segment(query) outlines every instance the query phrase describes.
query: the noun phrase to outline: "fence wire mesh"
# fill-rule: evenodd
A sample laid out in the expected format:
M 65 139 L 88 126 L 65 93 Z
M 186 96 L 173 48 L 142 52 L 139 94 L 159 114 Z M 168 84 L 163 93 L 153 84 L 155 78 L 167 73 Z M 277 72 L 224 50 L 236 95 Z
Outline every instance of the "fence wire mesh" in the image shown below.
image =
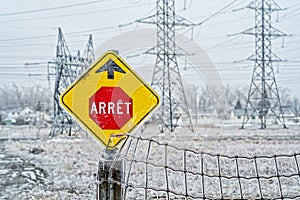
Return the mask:
M 187 149 L 178 148 L 175 146 L 149 139 L 128 135 L 128 140 L 122 147 L 116 156 L 115 160 L 122 160 L 124 165 L 124 172 L 122 182 L 111 179 L 107 181 L 119 184 L 122 186 L 123 199 L 300 199 L 300 170 L 299 172 L 300 153 L 275 155 L 269 156 L 231 156 L 199 152 Z

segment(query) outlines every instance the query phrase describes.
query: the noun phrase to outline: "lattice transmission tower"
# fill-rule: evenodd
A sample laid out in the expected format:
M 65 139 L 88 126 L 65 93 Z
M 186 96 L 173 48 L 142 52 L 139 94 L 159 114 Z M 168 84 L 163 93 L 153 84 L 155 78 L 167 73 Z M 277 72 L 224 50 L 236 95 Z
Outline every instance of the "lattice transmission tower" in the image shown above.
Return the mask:
M 250 60 L 255 62 L 253 73 L 245 109 L 243 122 L 241 128 L 244 128 L 245 124 L 247 124 L 251 118 L 259 118 L 261 129 L 267 128 L 266 127 L 267 122 L 270 117 L 274 117 L 286 128 L 279 94 L 272 63 L 283 61 L 272 52 L 272 39 L 287 35 L 272 26 L 272 12 L 282 10 L 274 0 L 255 0 L 247 7 L 254 10 L 255 10 L 255 27 L 247 30 L 243 33 L 255 36 L 255 54 L 249 58 Z
M 162 102 L 157 115 L 159 118 L 159 123 L 161 123 L 160 130 L 162 133 L 166 130 L 174 131 L 177 126 L 180 119 L 193 131 L 193 127 L 190 114 L 188 107 L 183 85 L 176 57 L 178 55 L 175 40 L 175 26 L 196 26 L 193 23 L 175 14 L 175 0 L 156 0 L 156 14 L 136 21 L 142 23 L 155 24 L 157 27 L 157 43 L 156 47 L 149 50 L 148 53 L 156 55 L 156 62 L 153 73 L 151 85 L 161 97 Z
M 55 76 L 54 99 L 54 117 L 52 126 L 50 132 L 50 136 L 53 136 L 64 133 L 68 133 L 69 137 L 73 132 L 80 130 L 80 126 L 73 120 L 71 116 L 66 113 L 59 103 L 59 98 L 61 94 L 71 83 L 75 81 L 78 76 L 94 61 L 94 50 L 93 46 L 92 35 L 89 36 L 88 42 L 85 50 L 84 51 L 83 55 L 81 55 L 79 50 L 76 56 L 72 56 L 62 32 L 61 27 L 58 30 L 58 39 L 56 53 L 56 57 L 51 61 L 47 63 L 54 66 Z

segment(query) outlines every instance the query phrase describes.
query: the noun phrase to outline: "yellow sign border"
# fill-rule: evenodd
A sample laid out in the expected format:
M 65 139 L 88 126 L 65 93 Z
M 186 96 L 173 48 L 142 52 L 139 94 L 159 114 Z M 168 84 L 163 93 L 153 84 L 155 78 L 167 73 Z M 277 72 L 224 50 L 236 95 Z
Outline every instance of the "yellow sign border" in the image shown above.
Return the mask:
M 132 132 L 135 128 L 143 122 L 149 114 L 155 111 L 160 103 L 160 98 L 152 88 L 134 71 L 119 55 L 112 51 L 107 51 L 84 72 L 60 95 L 60 103 L 62 107 L 66 109 L 73 118 L 77 121 L 91 134 L 107 148 L 115 148 L 125 139 L 124 135 L 114 146 L 109 146 L 109 141 L 107 145 L 91 128 L 70 108 L 64 100 L 65 95 L 66 95 L 83 79 L 96 67 L 101 67 L 104 65 L 98 66 L 97 66 L 104 58 L 105 60 L 107 56 L 112 56 L 119 60 L 118 61 L 122 63 L 124 67 L 126 67 L 129 72 L 133 74 L 135 78 L 151 92 L 156 99 L 157 101 L 156 103 L 151 110 L 150 110 L 137 122 L 127 131 L 128 133 Z M 101 85 L 104 86 L 106 85 Z

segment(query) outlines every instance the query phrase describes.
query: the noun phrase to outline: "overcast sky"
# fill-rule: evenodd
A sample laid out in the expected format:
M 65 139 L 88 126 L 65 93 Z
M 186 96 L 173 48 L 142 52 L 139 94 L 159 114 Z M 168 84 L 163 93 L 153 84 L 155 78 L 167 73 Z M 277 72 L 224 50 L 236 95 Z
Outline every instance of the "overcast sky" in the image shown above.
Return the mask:
M 125 34 L 129 31 L 135 31 L 145 28 L 155 28 L 155 25 L 149 25 L 133 23 L 138 19 L 155 14 L 155 0 L 66 0 L 62 1 L 54 0 L 49 1 L 29 0 L 12 0 L 2 2 L 0 9 L 0 22 L 1 26 L 0 37 L 0 84 L 15 82 L 19 85 L 31 86 L 40 85 L 48 87 L 47 70 L 47 62 L 54 58 L 56 48 L 58 27 L 62 28 L 70 50 L 74 54 L 79 50 L 84 51 L 88 38 L 88 34 L 92 34 L 95 48 L 115 37 Z M 249 85 L 254 64 L 250 62 L 238 62 L 246 59 L 254 53 L 254 38 L 240 33 L 254 26 L 254 11 L 249 9 L 242 9 L 252 2 L 248 0 L 209 0 L 177 0 L 176 5 L 176 13 L 196 23 L 204 21 L 202 25 L 194 28 L 192 33 L 190 28 L 177 27 L 177 35 L 182 34 L 188 38 L 193 35 L 193 41 L 202 47 L 216 67 L 224 85 L 243 87 Z M 288 34 L 288 37 L 273 40 L 272 48 L 274 53 L 287 62 L 279 63 L 274 63 L 274 68 L 279 87 L 289 88 L 292 92 L 292 96 L 300 96 L 300 45 L 300 2 L 295 0 L 277 0 L 278 5 L 285 10 L 272 15 L 273 26 Z M 121 56 L 134 68 L 138 66 L 139 70 L 149 75 L 144 79 L 150 79 L 155 60 L 155 56 L 141 54 L 149 48 L 148 46 L 128 52 L 120 52 Z M 194 83 L 201 80 L 203 74 L 193 73 L 193 67 L 189 66 L 185 67 L 183 58 L 178 58 L 183 77 L 188 82 Z M 192 63 L 201 67 L 209 67 L 204 63 Z M 52 76 L 50 84 L 52 90 L 54 84 Z M 31 63 L 29 66 L 24 63 Z

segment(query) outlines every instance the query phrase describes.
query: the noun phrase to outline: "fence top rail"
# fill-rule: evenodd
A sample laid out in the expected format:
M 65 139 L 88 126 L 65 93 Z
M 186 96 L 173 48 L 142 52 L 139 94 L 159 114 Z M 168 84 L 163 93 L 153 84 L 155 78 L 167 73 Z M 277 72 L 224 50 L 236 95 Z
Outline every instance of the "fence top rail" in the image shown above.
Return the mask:
M 249 160 L 258 159 L 268 159 L 284 157 L 295 157 L 300 156 L 300 152 L 296 152 L 289 154 L 283 154 L 265 155 L 245 156 L 239 155 L 235 155 L 217 154 L 200 151 L 192 150 L 193 149 L 188 149 L 177 147 L 166 142 L 160 142 L 151 138 L 144 138 L 140 136 L 136 136 L 131 134 L 127 134 L 126 136 L 127 138 L 123 141 L 126 141 L 131 138 L 132 139 L 134 139 L 138 141 L 147 141 L 150 143 L 154 143 L 160 146 L 165 146 L 169 148 L 172 148 L 178 151 L 183 151 L 188 153 L 199 154 L 197 155 L 216 157 L 220 158 L 235 159 L 245 159 Z M 124 142 L 118 152 L 117 154 L 118 156 L 121 150 L 126 146 L 126 142 Z

